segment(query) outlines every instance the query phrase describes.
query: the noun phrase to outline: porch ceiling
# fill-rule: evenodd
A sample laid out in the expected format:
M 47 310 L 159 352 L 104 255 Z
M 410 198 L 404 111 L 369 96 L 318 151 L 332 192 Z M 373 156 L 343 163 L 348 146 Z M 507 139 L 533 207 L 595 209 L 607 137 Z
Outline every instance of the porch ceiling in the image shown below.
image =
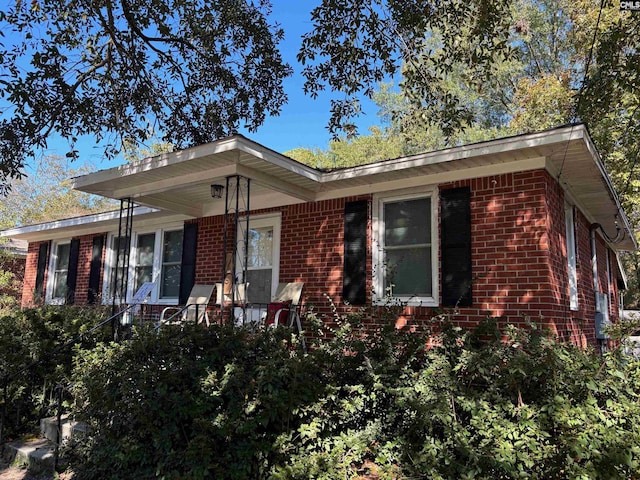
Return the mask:
M 272 151 L 241 136 L 235 136 L 217 142 L 155 157 L 76 178 L 73 183 L 75 189 L 116 199 L 131 198 L 138 204 L 180 213 L 193 217 L 224 213 L 224 201 L 211 199 L 210 184 L 225 184 L 227 176 L 239 175 L 252 179 L 251 198 L 255 205 L 261 205 L 260 198 L 271 196 L 275 193 L 282 197 L 280 201 L 291 203 L 314 200 L 315 195 L 314 188 L 318 184 L 316 171 L 289 158 Z
M 458 147 L 355 167 L 323 172 L 304 165 L 239 135 L 182 151 L 162 155 L 74 179 L 74 189 L 118 199 L 131 197 L 136 203 L 191 217 L 223 214 L 225 200 L 213 200 L 210 195 L 210 184 L 224 184 L 228 176 L 239 175 L 252 179 L 250 205 L 252 209 L 274 207 L 288 204 L 329 199 L 421 185 L 430 185 L 463 179 L 537 168 L 547 168 L 562 184 L 592 222 L 600 223 L 609 236 L 616 236 L 616 224 L 625 231 L 625 238 L 613 247 L 624 251 L 636 248 L 631 228 L 597 152 L 584 125 L 573 125 L 532 134 L 522 135 Z

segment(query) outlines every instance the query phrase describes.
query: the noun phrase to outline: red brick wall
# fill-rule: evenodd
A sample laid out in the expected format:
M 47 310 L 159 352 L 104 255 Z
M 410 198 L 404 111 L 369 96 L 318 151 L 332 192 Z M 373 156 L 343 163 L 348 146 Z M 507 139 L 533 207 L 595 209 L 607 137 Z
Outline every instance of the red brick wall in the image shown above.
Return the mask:
M 78 265 L 75 296 L 75 304 L 80 305 L 86 304 L 88 301 L 89 279 L 93 248 L 93 240 L 95 236 L 103 236 L 104 234 L 98 235 L 90 235 L 79 237 L 80 243 Z M 100 287 L 102 289 L 104 270 L 104 264 L 106 256 L 106 244 L 102 254 L 102 263 Z M 97 293 L 100 294 L 101 290 Z
M 549 327 L 563 339 L 583 346 L 596 343 L 594 321 L 595 305 L 591 264 L 590 225 L 582 213 L 575 211 L 579 301 L 577 311 L 570 311 L 565 232 L 564 192 L 556 180 L 543 170 L 499 175 L 441 185 L 440 189 L 469 186 L 471 190 L 473 298 L 473 307 L 448 310 L 451 318 L 460 325 L 469 327 L 488 316 L 500 317 L 501 321 L 524 326 L 529 321 L 540 322 Z M 598 268 L 601 291 L 606 291 L 608 285 L 606 271 L 606 245 L 601 236 L 597 234 Z M 424 308 L 407 308 L 397 324 L 402 325 L 414 318 L 425 318 L 434 312 Z M 617 286 L 613 278 L 610 295 L 612 301 L 617 297 Z M 617 305 L 611 307 L 612 319 L 617 318 Z M 612 260 L 611 269 L 618 268 Z
M 353 197 L 295 205 L 286 208 L 282 214 L 281 255 L 281 282 L 305 281 L 304 294 L 306 302 L 318 306 L 327 306 L 328 302 L 327 297 L 337 304 L 341 304 L 343 271 L 344 239 L 344 209 L 347 202 L 369 197 Z M 367 262 L 367 270 L 371 271 L 370 241 L 368 243 Z M 368 293 L 371 290 L 369 281 Z
M 29 307 L 43 300 L 43 298 L 36 298 L 35 295 L 36 280 L 39 248 L 41 243 L 48 243 L 46 242 L 31 242 L 28 246 L 28 250 L 26 262 L 21 305 L 24 307 Z M 46 285 L 47 277 L 47 271 L 45 271 L 44 285 Z
M 195 283 L 209 285 L 220 282 L 222 278 L 222 266 L 224 223 L 223 215 L 215 217 L 205 217 L 197 220 L 198 226 L 197 241 L 198 245 L 198 249 L 196 257 L 196 274 Z
M 550 220 L 547 207 L 548 179 L 544 171 L 499 175 L 442 185 L 441 189 L 469 186 L 471 190 L 472 238 L 473 307 L 461 309 L 455 313 L 454 319 L 464 325 L 474 324 L 488 315 L 500 317 L 511 323 L 522 324 L 529 318 L 534 320 L 555 315 L 554 305 L 558 303 L 558 293 L 549 259 L 549 251 L 551 247 Z
M 275 212 L 281 212 L 280 272 L 279 282 L 288 282 L 301 281 L 305 283 L 303 291 L 303 302 L 308 306 L 312 305 L 324 314 L 332 312 L 326 294 L 337 304 L 341 304 L 343 261 L 344 210 L 346 202 L 369 197 L 353 197 L 340 199 L 294 205 L 279 208 L 251 211 L 252 217 Z M 223 216 L 202 218 L 198 220 L 198 250 L 196 260 L 196 283 L 217 283 L 221 281 L 222 251 L 224 227 Z M 368 251 L 368 268 L 371 272 L 371 255 Z M 233 242 L 233 232 L 228 232 L 228 242 Z M 369 288 L 372 279 L 368 279 Z
M 79 237 L 80 243 L 75 295 L 74 298 L 75 304 L 80 305 L 86 304 L 88 300 L 89 279 L 93 245 L 93 237 L 105 235 L 103 234 L 98 234 Z M 22 307 L 28 307 L 44 300 L 44 296 L 39 299 L 35 298 L 35 291 L 38 261 L 39 245 L 46 242 L 35 242 L 29 244 L 25 268 L 24 282 L 22 296 Z M 47 259 L 43 287 L 43 295 L 47 285 L 49 260 L 52 251 L 49 251 L 49 256 Z M 102 255 L 102 263 L 101 276 L 104 276 L 104 265 L 107 249 L 105 244 Z M 99 285 L 102 287 L 102 277 Z
M 561 338 L 581 345 L 594 344 L 594 302 L 589 223 L 580 211 L 575 212 L 578 285 L 578 311 L 570 311 L 569 304 L 565 233 L 564 193 L 557 181 L 544 170 L 492 176 L 440 185 L 440 189 L 468 186 L 471 190 L 473 297 L 472 307 L 449 311 L 453 320 L 464 326 L 471 326 L 489 315 L 499 317 L 505 322 L 524 325 L 530 320 L 544 323 L 556 331 Z M 347 201 L 373 198 L 367 195 L 356 197 L 293 205 L 274 209 L 253 211 L 252 216 L 281 211 L 280 282 L 304 281 L 303 302 L 331 320 L 332 310 L 328 297 L 337 305 L 339 314 L 350 310 L 341 303 L 343 268 L 344 207 Z M 223 216 L 198 218 L 198 250 L 196 264 L 196 283 L 207 284 L 221 282 L 222 272 Z M 92 237 L 81 237 L 76 299 L 78 304 L 86 302 Z M 33 299 L 39 243 L 29 244 L 23 299 L 24 306 Z M 392 319 L 399 326 L 411 323 L 413 318 L 422 319 L 430 318 L 435 312 L 429 308 L 410 307 Z M 606 245 L 601 236 L 597 235 L 599 279 L 602 292 L 608 288 L 606 253 Z M 611 313 L 617 316 L 617 265 L 612 254 Z M 369 222 L 368 233 L 367 271 L 373 272 L 371 256 L 371 226 Z M 372 275 L 367 280 L 368 304 L 371 299 Z M 228 242 L 232 243 L 234 233 L 230 227 Z

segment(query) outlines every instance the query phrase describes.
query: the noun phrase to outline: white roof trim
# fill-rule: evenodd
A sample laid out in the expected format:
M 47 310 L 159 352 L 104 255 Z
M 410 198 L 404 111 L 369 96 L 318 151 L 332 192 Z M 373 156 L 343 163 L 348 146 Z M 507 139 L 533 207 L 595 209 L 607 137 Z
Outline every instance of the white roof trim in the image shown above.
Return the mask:
M 312 168 L 267 148 L 240 135 L 236 135 L 218 141 L 174 152 L 161 154 L 157 156 L 147 158 L 108 169 L 73 178 L 71 186 L 75 189 L 81 189 L 92 184 L 152 170 L 158 168 L 177 164 L 199 158 L 229 152 L 236 150 L 241 151 L 291 171 L 314 181 L 319 181 L 319 172 Z
M 471 173 L 478 174 L 487 169 L 493 172 L 506 171 L 547 158 L 546 169 L 557 177 L 565 163 L 558 160 L 570 141 L 580 141 L 585 160 L 591 156 L 593 176 L 592 181 L 603 181 L 598 186 L 598 197 L 607 202 L 609 212 L 616 212 L 628 238 L 624 242 L 623 248 L 637 247 L 631 226 L 585 125 L 577 124 L 539 132 L 508 137 L 332 171 L 321 171 L 300 163 L 240 135 L 236 135 L 207 144 L 180 151 L 160 155 L 72 179 L 74 188 L 115 198 L 131 198 L 144 208 L 138 206 L 135 214 L 154 213 L 195 218 L 203 216 L 208 207 L 200 201 L 185 204 L 171 199 L 178 187 L 183 191 L 190 187 L 199 188 L 210 179 L 238 174 L 250 178 L 270 191 L 279 193 L 282 204 L 298 201 L 316 201 L 345 195 L 349 192 L 376 192 L 392 184 L 414 184 L 417 180 L 410 175 L 417 172 L 423 181 L 441 181 L 446 178 L 468 178 Z M 118 221 L 119 211 L 17 228 L 1 232 L 1 236 L 44 237 L 45 232 L 61 229 L 88 231 L 87 224 Z M 187 166 L 166 172 L 164 178 L 160 175 L 133 177 L 138 174 L 195 160 L 207 160 L 220 154 L 215 166 L 207 167 L 208 162 L 192 164 L 204 168 L 195 172 Z M 464 169 L 458 170 L 455 163 L 438 168 L 429 167 L 463 160 Z M 119 182 L 126 177 L 131 177 L 127 183 Z
M 42 223 L 9 229 L 0 231 L 0 236 L 8 237 L 21 236 L 54 230 L 75 227 L 95 223 L 118 220 L 120 216 L 120 210 L 112 211 L 59 220 L 50 222 Z M 154 208 L 137 206 L 133 211 L 133 215 L 136 216 L 159 212 L 160 210 Z
M 572 127 L 557 128 L 557 130 L 504 138 L 482 142 L 430 152 L 358 166 L 348 168 L 322 174 L 321 182 L 335 181 L 362 175 L 369 175 L 410 168 L 431 165 L 463 159 L 482 156 L 486 156 L 533 147 L 537 147 L 584 138 L 586 130 L 583 124 Z

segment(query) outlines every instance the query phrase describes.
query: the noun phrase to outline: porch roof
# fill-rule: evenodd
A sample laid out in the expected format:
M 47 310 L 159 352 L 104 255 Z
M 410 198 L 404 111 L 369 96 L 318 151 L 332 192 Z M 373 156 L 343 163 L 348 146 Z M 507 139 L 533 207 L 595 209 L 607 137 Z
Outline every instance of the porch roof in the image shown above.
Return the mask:
M 236 174 L 251 179 L 250 209 L 254 210 L 310 201 L 316 201 L 440 183 L 512 172 L 546 168 L 561 183 L 591 222 L 599 223 L 610 236 L 616 236 L 616 222 L 625 234 L 623 239 L 611 247 L 618 250 L 631 250 L 637 247 L 628 219 L 623 211 L 610 179 L 584 125 L 579 124 L 561 127 L 541 132 L 498 139 L 354 167 L 325 171 L 314 169 L 239 135 L 180 151 L 165 154 L 75 178 L 72 185 L 79 190 L 117 199 L 130 197 L 135 203 L 163 211 L 165 215 L 193 218 L 224 213 L 224 200 L 211 199 L 210 184 L 225 184 L 226 177 Z
M 47 240 L 66 239 L 75 236 L 88 235 L 118 230 L 120 212 L 117 210 L 48 222 L 9 229 L 0 232 L 0 236 L 24 240 L 29 242 Z M 161 211 L 161 210 L 138 206 L 134 208 L 133 212 L 136 228 L 151 228 L 155 225 L 163 225 L 174 222 L 182 222 L 190 217 L 184 215 Z

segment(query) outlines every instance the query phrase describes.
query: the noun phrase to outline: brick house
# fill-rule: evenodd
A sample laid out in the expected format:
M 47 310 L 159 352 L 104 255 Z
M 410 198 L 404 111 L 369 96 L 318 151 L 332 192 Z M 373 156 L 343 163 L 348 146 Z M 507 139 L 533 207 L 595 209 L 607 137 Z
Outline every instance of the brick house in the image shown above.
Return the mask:
M 0 284 L 0 303 L 8 303 L 13 304 L 19 302 L 23 286 L 23 278 L 27 255 L 27 242 L 9 238 L 7 242 L 0 240 L 0 272 L 7 272 L 11 274 L 11 279 L 4 279 L 5 281 Z
M 399 328 L 444 309 L 456 322 L 468 326 L 490 315 L 518 325 L 529 319 L 542 321 L 565 339 L 581 345 L 595 344 L 605 337 L 598 326 L 619 317 L 619 290 L 625 286 L 617 252 L 637 248 L 633 233 L 585 125 L 573 125 L 349 168 L 320 172 L 238 135 L 207 144 L 74 178 L 74 189 L 122 200 L 122 210 L 9 230 L 1 234 L 29 241 L 22 305 L 27 306 L 36 298 L 51 303 L 127 302 L 143 281 L 157 282 L 149 302 L 159 306 L 183 303 L 194 284 L 216 284 L 229 277 L 248 284 L 248 306 L 268 303 L 279 282 L 304 282 L 303 304 L 322 314 L 331 314 L 330 298 L 340 311 L 398 301 L 404 306 L 394 320 Z

